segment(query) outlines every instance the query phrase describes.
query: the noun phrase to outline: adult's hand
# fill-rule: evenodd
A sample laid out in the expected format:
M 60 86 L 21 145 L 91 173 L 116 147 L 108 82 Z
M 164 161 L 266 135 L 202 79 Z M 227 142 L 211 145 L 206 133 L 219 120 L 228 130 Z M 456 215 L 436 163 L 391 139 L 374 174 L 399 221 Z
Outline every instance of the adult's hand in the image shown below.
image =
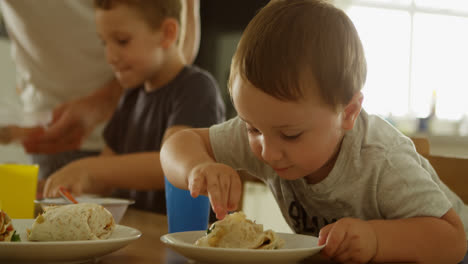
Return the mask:
M 53 117 L 51 122 L 47 129 L 43 130 L 38 133 L 31 135 L 22 142 L 25 150 L 30 153 L 45 153 L 49 154 L 77 149 L 80 147 L 83 139 L 90 134 L 97 124 L 91 121 L 93 118 L 87 105 L 86 101 L 78 100 L 63 104 L 53 110 Z
M 0 144 L 8 144 L 14 141 L 22 141 L 31 136 L 43 133 L 44 128 L 42 127 L 22 127 L 15 125 L 7 125 L 9 126 L 0 127 Z
M 115 109 L 122 90 L 117 81 L 113 80 L 95 93 L 88 96 L 70 101 L 58 106 L 53 112 L 53 118 L 47 129 L 34 133 L 23 139 L 23 145 L 26 152 L 31 153 L 39 153 L 50 154 L 78 149 L 85 138 L 90 135 L 97 125 L 110 117 Z

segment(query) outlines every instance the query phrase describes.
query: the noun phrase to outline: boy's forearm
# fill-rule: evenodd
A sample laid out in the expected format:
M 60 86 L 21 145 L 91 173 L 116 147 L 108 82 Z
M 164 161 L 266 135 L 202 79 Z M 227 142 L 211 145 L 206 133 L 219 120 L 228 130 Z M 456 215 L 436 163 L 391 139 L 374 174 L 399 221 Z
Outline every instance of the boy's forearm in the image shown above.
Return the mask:
M 413 218 L 393 220 L 375 220 L 369 221 L 373 227 L 377 235 L 378 244 L 377 247 L 377 254 L 373 260 L 375 262 L 400 262 L 423 263 L 458 263 L 462 259 L 466 252 L 466 240 L 463 225 L 459 219 L 451 222 L 439 218 L 431 217 L 413 217 Z M 444 217 L 448 215 L 452 220 L 455 213 L 452 208 Z
M 80 166 L 85 169 L 90 176 L 92 181 L 97 184 L 108 186 L 111 188 L 134 189 L 141 190 L 149 190 L 164 189 L 164 176 L 161 168 L 161 164 L 159 158 L 159 152 L 144 152 L 131 154 L 110 156 L 103 156 L 83 159 Z
M 161 160 L 163 171 L 170 182 L 176 187 L 184 189 L 188 189 L 188 176 L 194 167 L 200 164 L 208 162 L 215 162 L 207 147 L 203 138 L 197 131 L 201 131 L 196 129 L 188 129 L 176 133 L 165 142 L 161 150 Z

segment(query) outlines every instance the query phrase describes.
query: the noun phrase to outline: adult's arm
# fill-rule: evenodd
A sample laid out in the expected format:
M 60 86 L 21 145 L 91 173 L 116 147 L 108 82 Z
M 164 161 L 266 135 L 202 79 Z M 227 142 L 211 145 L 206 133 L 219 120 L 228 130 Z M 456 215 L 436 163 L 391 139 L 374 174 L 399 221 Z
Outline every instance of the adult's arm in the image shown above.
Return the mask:
M 94 92 L 86 96 L 63 103 L 54 109 L 52 121 L 47 129 L 42 129 L 37 133 L 33 133 L 23 140 L 23 145 L 26 151 L 30 153 L 47 153 L 49 154 L 78 149 L 85 138 L 90 135 L 97 125 L 109 119 L 116 107 L 123 90 L 117 80 L 113 79 Z
M 200 24 L 200 0 L 186 0 L 183 2 L 184 6 L 184 13 L 182 17 L 182 24 L 181 31 L 180 40 L 179 44 L 186 62 L 188 64 L 193 64 L 198 53 L 200 44 L 200 37 L 201 33 Z

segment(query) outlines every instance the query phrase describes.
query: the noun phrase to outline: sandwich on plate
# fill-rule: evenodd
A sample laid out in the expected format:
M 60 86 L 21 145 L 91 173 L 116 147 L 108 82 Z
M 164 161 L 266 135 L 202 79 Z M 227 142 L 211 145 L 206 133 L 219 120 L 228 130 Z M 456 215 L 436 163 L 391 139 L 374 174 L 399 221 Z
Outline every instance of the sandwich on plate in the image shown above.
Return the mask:
M 0 210 L 0 242 L 20 241 L 19 236 L 20 235 L 17 235 L 15 230 L 12 224 L 11 218 L 2 210 Z
M 245 214 L 242 211 L 227 215 L 223 220 L 217 221 L 210 226 L 206 235 L 196 241 L 194 245 L 205 247 L 233 248 L 252 249 L 280 249 L 284 244 L 284 240 L 277 236 L 276 233 L 271 230 L 263 231 L 263 225 L 254 222 L 246 218 Z
M 106 239 L 110 237 L 115 227 L 115 222 L 111 213 L 101 205 L 89 203 L 80 203 L 58 206 L 50 206 L 45 208 L 45 212 L 37 217 L 28 233 L 28 240 L 33 241 L 62 241 L 85 240 L 99 240 Z

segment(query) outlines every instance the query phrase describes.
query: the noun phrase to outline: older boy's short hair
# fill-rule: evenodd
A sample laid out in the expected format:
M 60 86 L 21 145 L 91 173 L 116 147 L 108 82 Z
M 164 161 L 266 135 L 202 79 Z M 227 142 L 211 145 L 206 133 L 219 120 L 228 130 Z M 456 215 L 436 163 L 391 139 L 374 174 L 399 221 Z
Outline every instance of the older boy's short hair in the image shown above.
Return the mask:
M 229 89 L 231 89 L 234 77 L 237 75 L 264 92 L 278 99 L 298 101 L 304 98 L 308 84 L 315 82 L 319 87 L 319 92 L 324 102 L 335 109 L 339 106 L 347 104 L 356 92 L 360 91 L 365 82 L 367 69 L 363 48 L 357 32 L 352 22 L 344 12 L 326 1 L 318 0 L 273 0 L 259 12 L 248 25 L 244 32 L 232 61 Z
M 108 10 L 112 9 L 115 5 L 122 4 L 126 5 L 133 8 L 139 12 L 151 28 L 159 28 L 165 18 L 173 18 L 177 20 L 180 25 L 181 21 L 182 5 L 181 0 L 94 0 L 94 4 L 95 8 L 99 9 Z

